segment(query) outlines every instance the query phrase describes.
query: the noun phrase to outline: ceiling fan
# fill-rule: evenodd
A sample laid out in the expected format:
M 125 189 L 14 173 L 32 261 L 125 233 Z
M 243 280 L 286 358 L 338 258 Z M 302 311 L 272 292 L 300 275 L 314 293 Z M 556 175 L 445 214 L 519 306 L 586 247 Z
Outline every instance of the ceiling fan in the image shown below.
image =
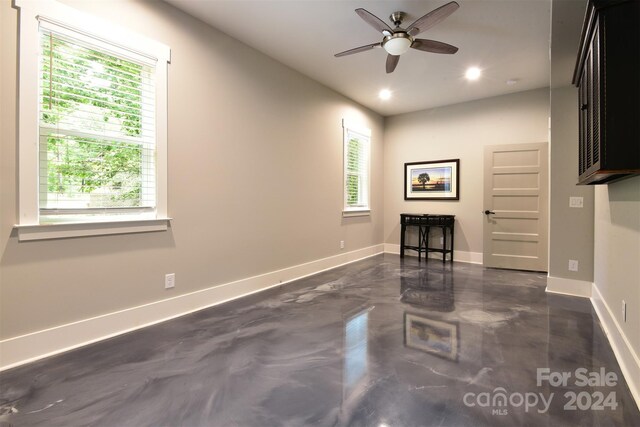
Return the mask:
M 406 16 L 405 12 L 395 12 L 390 15 L 390 19 L 396 27 L 393 29 L 380 19 L 363 8 L 359 8 L 354 11 L 368 24 L 383 34 L 383 41 L 351 49 L 335 54 L 336 58 L 382 47 L 387 51 L 386 72 L 390 73 L 394 71 L 398 63 L 400 55 L 404 53 L 410 48 L 432 53 L 447 54 L 453 54 L 459 51 L 457 47 L 442 42 L 414 37 L 429 29 L 442 21 L 459 8 L 459 4 L 452 1 L 430 12 L 418 19 L 406 29 L 399 27 Z

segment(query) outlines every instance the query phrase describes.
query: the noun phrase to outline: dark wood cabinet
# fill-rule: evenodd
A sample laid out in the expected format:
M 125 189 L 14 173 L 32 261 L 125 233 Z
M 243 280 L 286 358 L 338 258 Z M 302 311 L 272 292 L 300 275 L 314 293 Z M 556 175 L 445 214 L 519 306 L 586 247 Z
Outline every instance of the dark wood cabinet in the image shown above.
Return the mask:
M 603 184 L 628 176 L 640 173 L 640 0 L 591 0 L 588 4 L 572 83 L 579 88 L 579 184 Z

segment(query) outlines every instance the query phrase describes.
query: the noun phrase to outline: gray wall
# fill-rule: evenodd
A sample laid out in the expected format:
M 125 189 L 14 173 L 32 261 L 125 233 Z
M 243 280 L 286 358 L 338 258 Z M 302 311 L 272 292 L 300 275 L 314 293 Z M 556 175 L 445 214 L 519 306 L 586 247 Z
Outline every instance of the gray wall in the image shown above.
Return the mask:
M 594 282 L 604 301 L 620 326 L 636 355 L 640 355 L 640 177 L 635 177 L 595 188 L 595 253 Z M 622 317 L 622 299 L 627 302 L 627 318 L 626 323 Z
M 11 337 L 171 297 L 340 253 L 339 240 L 346 241 L 345 252 L 383 242 L 383 119 L 376 114 L 162 2 L 97 2 L 69 2 L 79 9 L 84 9 L 171 46 L 173 59 L 169 69 L 169 215 L 174 218 L 168 232 L 18 243 L 13 228 L 16 218 L 16 48 L 17 14 L 7 1 L 0 2 L 1 131 L 0 260 L 0 340 Z M 342 137 L 341 118 L 346 117 L 372 128 L 372 216 L 342 220 Z M 176 289 L 164 291 L 164 273 L 176 272 Z
M 483 166 L 484 146 L 489 145 L 546 142 L 548 138 L 549 88 L 523 92 L 390 117 L 385 120 L 384 182 L 385 218 L 384 237 L 386 243 L 399 244 L 400 233 L 399 214 L 405 212 L 414 212 L 456 215 L 455 251 L 483 253 Z M 404 201 L 404 163 L 409 162 L 460 158 L 460 201 Z
M 550 163 L 550 256 L 549 276 L 558 278 L 580 280 L 590 284 L 593 280 L 593 219 L 594 199 L 592 186 L 577 186 L 578 178 L 578 130 L 577 89 L 571 85 L 579 41 L 581 27 L 586 7 L 586 0 L 553 0 L 552 5 L 551 46 L 551 96 Z M 583 197 L 584 208 L 569 208 L 569 200 L 570 196 Z M 568 270 L 568 263 L 570 259 L 579 261 L 579 271 L 573 272 Z
M 551 89 L 550 198 L 550 255 L 549 276 L 584 281 L 589 283 L 593 282 L 593 233 L 594 207 L 593 186 L 577 186 L 578 179 L 578 124 L 577 89 L 572 86 Z M 583 197 L 584 208 L 569 208 L 569 200 L 570 196 Z M 567 270 L 569 259 L 579 261 L 579 268 L 577 272 Z

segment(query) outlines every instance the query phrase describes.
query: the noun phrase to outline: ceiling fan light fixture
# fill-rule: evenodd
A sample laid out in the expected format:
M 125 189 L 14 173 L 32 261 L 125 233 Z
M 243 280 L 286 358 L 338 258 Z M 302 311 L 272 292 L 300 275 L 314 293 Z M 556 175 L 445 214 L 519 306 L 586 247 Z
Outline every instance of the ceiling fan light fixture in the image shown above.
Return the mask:
M 405 33 L 396 33 L 388 38 L 383 44 L 384 49 L 391 55 L 398 56 L 406 52 L 411 47 L 412 41 L 410 37 Z

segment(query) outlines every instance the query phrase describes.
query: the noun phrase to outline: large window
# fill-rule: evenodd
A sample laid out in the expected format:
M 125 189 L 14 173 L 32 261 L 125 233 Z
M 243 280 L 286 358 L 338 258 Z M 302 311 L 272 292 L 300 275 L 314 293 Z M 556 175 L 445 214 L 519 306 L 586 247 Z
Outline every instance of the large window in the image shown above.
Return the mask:
M 39 127 L 40 149 L 39 201 L 41 221 L 67 215 L 99 213 L 106 214 L 138 212 L 155 208 L 155 140 L 154 67 L 114 55 L 103 49 L 57 33 L 46 28 L 41 28 L 40 122 Z
M 364 214 L 368 214 L 370 209 L 369 202 L 369 193 L 370 185 L 369 181 L 370 171 L 370 142 L 371 130 L 358 127 L 343 121 L 344 147 L 344 207 L 343 211 L 345 215 Z
M 20 170 L 19 181 L 21 238 L 67 237 L 71 235 L 107 234 L 131 231 L 149 231 L 166 228 L 166 89 L 166 70 L 170 50 L 161 44 L 122 30 L 53 1 L 28 2 L 19 0 L 15 2 L 21 10 L 20 55 Z M 75 234 L 58 230 L 48 237 L 42 225 L 74 225 L 74 230 L 78 230 L 78 224 L 122 223 L 111 227 L 93 227 L 97 232 L 86 231 L 90 226 Z M 139 221 L 155 221 L 148 230 Z

